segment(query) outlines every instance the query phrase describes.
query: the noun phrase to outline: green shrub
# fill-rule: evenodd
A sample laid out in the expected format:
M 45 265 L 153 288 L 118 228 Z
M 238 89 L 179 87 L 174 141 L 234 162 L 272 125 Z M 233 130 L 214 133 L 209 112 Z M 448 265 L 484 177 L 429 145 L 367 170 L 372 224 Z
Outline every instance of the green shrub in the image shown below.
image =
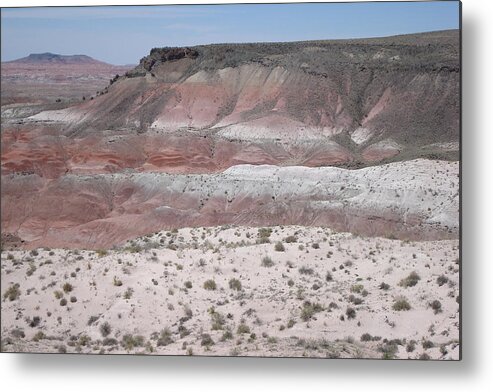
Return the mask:
M 172 333 L 170 329 L 168 328 L 164 328 L 160 333 L 157 342 L 157 346 L 166 346 L 174 342 L 172 338 Z
M 13 285 L 12 285 L 4 292 L 3 297 L 5 299 L 9 299 L 9 301 L 13 301 L 18 299 L 21 293 L 20 288 L 19 290 L 20 285 L 17 283 Z
M 73 291 L 73 286 L 69 283 L 68 282 L 64 284 L 62 288 L 65 293 L 69 293 Z
M 447 283 L 448 282 L 448 278 L 446 276 L 442 275 L 440 275 L 437 279 L 437 283 L 440 287 Z
M 274 264 L 273 260 L 270 257 L 266 256 L 262 259 L 261 265 L 264 267 L 272 267 Z
M 351 307 L 347 307 L 346 311 L 346 315 L 348 319 L 354 319 L 356 316 L 356 310 Z
M 299 268 L 298 272 L 303 275 L 312 275 L 314 274 L 314 270 L 312 268 L 305 266 L 303 266 Z
M 110 325 L 108 322 L 104 322 L 104 323 L 100 325 L 99 330 L 101 334 L 104 337 L 108 337 L 106 336 L 110 335 L 111 331 L 112 330 Z
M 217 288 L 216 282 L 214 280 L 210 279 L 206 281 L 205 280 L 203 287 L 207 290 L 216 290 Z
M 206 334 L 202 334 L 201 339 L 201 346 L 205 346 L 208 347 L 215 344 L 210 334 L 204 333 Z
M 406 298 L 397 298 L 392 307 L 394 311 L 407 311 L 411 309 L 411 305 L 409 303 Z
M 248 325 L 247 325 L 243 322 L 241 322 L 237 329 L 237 333 L 240 334 L 246 334 L 250 333 L 250 329 Z
M 438 314 L 438 313 L 442 312 L 442 305 L 440 301 L 436 300 L 435 300 L 430 303 L 429 302 L 429 307 L 433 308 L 434 314 Z
M 237 291 L 241 291 L 242 290 L 242 286 L 241 282 L 237 279 L 235 278 L 233 278 L 229 280 L 229 285 L 230 289 L 237 290 Z
M 323 306 L 317 303 L 312 303 L 308 301 L 305 301 L 302 308 L 300 317 L 305 322 L 310 320 L 313 316 L 315 314 L 324 310 Z
M 399 286 L 406 288 L 415 286 L 421 278 L 420 277 L 417 273 L 418 272 L 413 271 L 407 277 L 403 279 L 399 282 Z
M 277 242 L 275 245 L 275 251 L 282 252 L 286 251 L 284 246 L 281 242 Z

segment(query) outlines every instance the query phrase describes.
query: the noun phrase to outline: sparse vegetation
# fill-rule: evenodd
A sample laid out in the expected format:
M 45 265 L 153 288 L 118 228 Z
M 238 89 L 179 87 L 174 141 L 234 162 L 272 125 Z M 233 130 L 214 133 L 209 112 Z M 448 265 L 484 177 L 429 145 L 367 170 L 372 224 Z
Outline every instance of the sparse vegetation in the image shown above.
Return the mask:
M 401 286 L 405 288 L 416 286 L 416 285 L 419 281 L 421 279 L 417 272 L 413 271 L 407 277 L 403 279 L 399 282 L 399 286 Z
M 17 300 L 20 296 L 21 294 L 20 287 L 21 286 L 17 283 L 12 285 L 4 292 L 3 297 L 4 299 L 8 299 L 9 301 L 13 301 Z
M 217 286 L 215 281 L 211 279 L 205 281 L 203 286 L 204 288 L 204 289 L 212 291 L 217 289 Z
M 392 304 L 392 309 L 396 311 L 407 311 L 411 309 L 411 306 L 406 298 L 402 297 L 395 299 L 393 306 Z
M 242 286 L 241 281 L 235 278 L 233 278 L 229 280 L 229 285 L 230 289 L 237 290 L 237 291 L 241 291 L 242 290 Z
M 273 260 L 270 257 L 266 256 L 262 258 L 261 266 L 262 265 L 264 267 L 272 267 L 274 264 Z

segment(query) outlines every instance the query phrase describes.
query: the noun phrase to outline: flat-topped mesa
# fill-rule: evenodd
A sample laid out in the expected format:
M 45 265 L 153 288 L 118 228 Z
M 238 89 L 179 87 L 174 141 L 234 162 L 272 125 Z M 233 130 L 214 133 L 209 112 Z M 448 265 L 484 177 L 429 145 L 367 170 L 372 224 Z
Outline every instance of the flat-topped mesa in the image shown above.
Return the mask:
M 167 171 L 181 162 L 188 162 L 185 156 L 190 146 L 202 146 L 200 154 L 218 171 L 239 163 L 259 163 L 322 166 L 338 164 L 363 166 L 386 160 L 405 160 L 423 157 L 458 160 L 458 151 L 444 151 L 436 146 L 459 141 L 460 95 L 459 30 L 446 31 L 381 38 L 277 43 L 219 44 L 177 48 L 156 48 L 125 76 L 112 79 L 111 85 L 94 99 L 63 110 L 41 112 L 29 119 L 35 121 L 59 121 L 68 135 L 100 137 L 100 130 L 116 133 L 122 138 L 104 147 L 104 157 L 127 137 L 122 131 L 132 133 L 129 137 L 139 136 L 135 143 L 147 151 L 132 162 L 142 162 L 144 157 L 152 157 L 143 167 Z M 144 146 L 146 132 L 149 137 L 161 139 L 161 145 L 170 146 L 169 137 L 182 140 L 177 148 L 156 151 L 152 148 L 155 143 Z

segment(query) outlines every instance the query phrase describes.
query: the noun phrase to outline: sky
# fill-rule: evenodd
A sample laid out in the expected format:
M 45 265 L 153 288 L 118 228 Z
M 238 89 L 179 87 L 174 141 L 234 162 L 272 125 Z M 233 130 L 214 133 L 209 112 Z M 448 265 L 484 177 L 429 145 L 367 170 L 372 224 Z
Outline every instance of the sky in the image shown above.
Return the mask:
M 295 4 L 255 4 L 152 6 L 72 7 L 1 8 L 1 61 L 8 61 L 23 57 L 31 53 L 85 54 L 99 60 L 114 64 L 135 64 L 154 47 L 173 46 L 188 46 L 211 43 L 297 41 L 306 40 L 374 37 L 459 28 L 459 3 L 455 1 L 432 1 L 426 2 L 343 3 Z

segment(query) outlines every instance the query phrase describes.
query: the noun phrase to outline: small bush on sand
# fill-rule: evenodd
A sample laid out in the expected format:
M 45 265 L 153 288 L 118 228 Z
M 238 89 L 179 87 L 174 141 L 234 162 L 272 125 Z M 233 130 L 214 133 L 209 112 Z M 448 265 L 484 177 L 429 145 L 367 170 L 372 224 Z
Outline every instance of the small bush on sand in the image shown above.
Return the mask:
M 399 282 L 399 286 L 401 286 L 405 288 L 416 286 L 416 285 L 421 278 L 420 277 L 417 273 L 418 272 L 413 271 L 407 277 L 403 279 Z
M 205 281 L 203 286 L 205 290 L 210 290 L 212 291 L 217 289 L 217 286 L 215 281 L 211 279 Z
M 348 319 L 354 319 L 356 316 L 356 311 L 355 309 L 351 307 L 347 307 L 346 311 L 346 315 Z
M 448 282 L 448 278 L 446 276 L 442 275 L 440 275 L 437 279 L 437 283 L 440 287 L 447 283 Z
M 12 285 L 4 292 L 3 297 L 4 299 L 8 299 L 9 301 L 13 301 L 18 299 L 21 293 L 20 288 L 19 290 L 20 285 L 17 283 L 13 285 Z
M 247 325 L 243 322 L 241 322 L 237 329 L 237 333 L 240 334 L 245 334 L 250 333 L 250 329 L 248 325 Z
M 397 298 L 392 306 L 393 310 L 398 311 L 407 311 L 411 309 L 411 305 L 409 303 L 406 298 L 402 297 L 401 298 Z
M 110 325 L 108 322 L 104 322 L 104 323 L 100 325 L 99 330 L 101 334 L 104 337 L 108 337 L 106 336 L 110 335 L 111 331 L 112 330 Z
M 159 337 L 157 341 L 157 346 L 166 346 L 172 343 L 173 343 L 172 334 L 171 330 L 168 328 L 164 328 L 160 333 Z
M 229 280 L 229 285 L 230 289 L 240 291 L 242 290 L 242 286 L 241 282 L 237 279 L 235 278 L 233 278 Z
M 73 286 L 69 283 L 68 282 L 64 284 L 62 288 L 65 293 L 69 293 L 73 291 Z
M 273 260 L 270 257 L 266 256 L 262 259 L 261 265 L 264 267 L 272 267 L 274 264 Z
M 283 244 L 281 243 L 283 242 L 277 242 L 275 245 L 275 251 L 282 252 L 286 251 L 285 250 L 285 248 Z
M 442 312 L 442 305 L 440 301 L 439 300 L 435 300 L 429 303 L 429 307 L 433 308 L 434 314 L 438 314 L 438 313 Z
M 303 321 L 309 321 L 315 314 L 324 310 L 323 306 L 317 303 L 312 303 L 308 301 L 304 301 L 300 316 Z

